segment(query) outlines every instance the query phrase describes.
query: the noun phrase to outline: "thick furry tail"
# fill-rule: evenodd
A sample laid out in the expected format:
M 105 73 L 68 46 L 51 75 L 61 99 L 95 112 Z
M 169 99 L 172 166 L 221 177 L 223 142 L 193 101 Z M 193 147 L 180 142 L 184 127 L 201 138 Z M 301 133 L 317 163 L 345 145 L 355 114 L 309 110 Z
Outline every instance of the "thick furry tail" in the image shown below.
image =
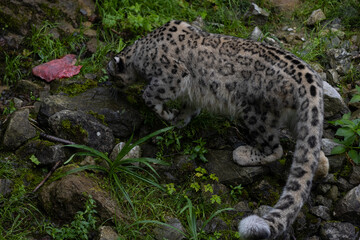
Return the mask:
M 278 202 L 268 213 L 261 217 L 253 215 L 242 220 L 239 225 L 239 231 L 241 236 L 246 239 L 255 239 L 274 238 L 280 235 L 293 223 L 304 203 L 307 199 L 310 193 L 314 176 L 317 169 L 320 158 L 326 158 L 321 151 L 321 139 L 323 127 L 323 110 L 321 81 L 318 80 L 318 87 L 314 87 L 311 93 L 311 97 L 307 96 L 298 96 L 297 125 L 296 123 L 297 133 L 296 145 L 290 172 L 286 184 Z M 316 74 L 312 77 L 319 79 Z
M 240 222 L 239 227 L 239 231 L 242 238 L 247 239 L 265 239 L 270 238 L 271 234 L 270 229 L 270 227 L 266 220 L 260 217 L 255 215 L 252 215 L 245 218 Z

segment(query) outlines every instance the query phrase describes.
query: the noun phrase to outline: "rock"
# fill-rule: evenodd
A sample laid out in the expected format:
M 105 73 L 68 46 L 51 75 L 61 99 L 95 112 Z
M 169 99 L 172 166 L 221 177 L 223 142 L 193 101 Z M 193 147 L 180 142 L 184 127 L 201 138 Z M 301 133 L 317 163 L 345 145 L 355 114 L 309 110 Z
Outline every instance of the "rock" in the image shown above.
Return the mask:
M 325 197 L 321 195 L 317 195 L 315 200 L 317 204 L 322 205 L 328 208 L 329 210 L 332 206 L 333 201 L 331 199 L 325 198 Z M 316 215 L 315 213 L 314 215 Z
M 329 161 L 330 168 L 330 172 L 335 172 L 339 170 L 343 165 L 346 160 L 346 158 L 345 154 L 339 154 L 341 155 L 337 155 L 327 156 L 327 157 Z
M 260 29 L 256 26 L 252 32 L 249 38 L 250 39 L 254 41 L 259 41 L 263 39 L 264 35 Z
M 98 40 L 95 38 L 91 38 L 86 44 L 87 48 L 90 53 L 95 53 L 98 47 Z
M 17 109 L 21 108 L 24 102 L 24 101 L 18 98 L 14 97 L 13 100 L 15 109 L 16 108 Z
M 337 201 L 338 200 L 339 190 L 337 186 L 335 185 L 333 185 L 328 192 L 327 195 L 328 198 L 334 201 Z
M 343 116 L 343 114 L 350 112 L 350 111 L 340 95 L 332 86 L 325 81 L 323 81 L 324 93 L 324 116 L 326 120 L 330 120 L 339 119 Z
M 360 224 L 360 185 L 358 185 L 358 186 L 350 190 L 338 203 L 334 209 L 334 216 L 338 219 L 352 223 L 358 225 Z
M 350 174 L 350 178 L 349 180 L 350 184 L 357 185 L 359 185 L 360 183 L 360 167 L 359 165 L 355 165 L 354 167 L 353 165 L 351 176 Z
M 67 156 L 65 148 L 61 145 L 37 139 L 36 140 L 32 140 L 28 142 L 23 146 L 16 151 L 17 155 L 24 159 L 28 159 L 33 155 L 37 158 L 42 166 L 50 166 L 59 161 L 65 161 L 67 158 Z
M 3 138 L 3 146 L 9 150 L 13 150 L 19 147 L 28 140 L 36 136 L 36 132 L 35 128 L 31 125 L 28 119 L 29 117 L 29 109 L 23 109 L 21 110 L 15 111 L 11 116 L 8 122 Z
M 7 197 L 12 191 L 13 182 L 11 180 L 7 179 L 0 179 L 0 196 L 3 195 L 1 196 Z
M 204 19 L 200 16 L 198 16 L 192 23 L 192 25 L 199 27 L 200 29 L 204 29 L 206 25 Z
M 328 75 L 326 75 L 328 80 L 334 85 L 339 84 L 339 76 L 336 70 L 334 69 L 328 69 L 326 73 Z
M 321 231 L 322 239 L 331 240 L 340 240 L 338 239 L 345 240 L 353 240 L 357 239 L 358 234 L 356 230 L 355 226 L 349 223 L 335 222 L 327 222 L 322 226 Z
M 314 215 L 321 218 L 321 219 L 326 220 L 330 220 L 331 218 L 330 213 L 330 209 L 328 207 L 324 206 L 315 206 L 311 208 L 310 207 L 310 212 Z
M 341 177 L 337 180 L 337 184 L 339 188 L 343 191 L 348 191 L 353 188 L 353 185 L 351 184 L 345 179 Z
M 65 109 L 72 110 L 81 110 L 90 113 L 90 112 L 94 113 L 105 122 L 108 127 L 112 129 L 115 137 L 120 138 L 126 138 L 130 136 L 135 129 L 139 128 L 144 119 L 135 108 L 129 105 L 123 97 L 119 97 L 117 100 L 112 97 L 112 93 L 108 88 L 98 87 L 99 88 L 94 88 L 76 96 L 72 97 L 61 95 L 52 95 L 42 100 L 38 116 L 38 122 L 43 126 L 48 126 L 48 118 L 55 113 Z
M 167 239 L 170 240 L 178 240 L 185 239 L 185 236 L 176 230 L 174 229 L 175 228 L 183 232 L 185 232 L 185 230 L 181 223 L 179 219 L 175 218 L 171 218 L 165 223 L 171 226 L 174 228 L 163 225 L 161 225 L 158 227 L 154 229 L 155 238 L 159 240 Z
M 309 18 L 306 21 L 306 25 L 311 26 L 322 21 L 326 19 L 326 17 L 322 10 L 320 9 L 316 9 L 318 10 L 313 11 Z
M 97 239 L 100 240 L 117 240 L 119 239 L 119 235 L 109 226 L 101 226 L 99 229 L 99 235 Z
M 119 208 L 116 200 L 112 198 L 110 193 L 104 191 L 100 187 L 92 178 L 88 178 L 83 174 L 71 174 L 42 187 L 40 192 L 39 199 L 43 207 L 48 214 L 59 220 L 66 221 L 72 220 L 76 213 L 83 210 L 87 195 L 91 195 L 96 202 L 96 209 L 101 221 L 107 221 L 115 216 L 120 221 L 127 221 L 126 217 L 124 217 Z
M 128 152 L 123 158 L 123 159 L 134 158 L 140 158 L 141 156 L 141 150 L 139 145 L 137 145 Z M 116 158 L 125 145 L 125 143 L 124 142 L 120 142 L 114 147 L 110 155 L 110 159 L 114 161 L 115 161 Z
M 255 181 L 260 177 L 267 173 L 268 169 L 264 167 L 242 167 L 236 164 L 232 159 L 232 151 L 222 150 L 209 150 L 206 156 L 208 163 L 205 164 L 205 168 L 211 173 L 213 173 L 219 178 L 219 182 L 226 185 L 231 185 L 236 186 L 240 184 L 245 185 L 249 184 Z
M 100 123 L 98 119 L 91 115 L 80 111 L 63 110 L 56 113 L 49 118 L 49 123 L 50 127 L 57 137 L 63 138 L 67 140 L 72 141 L 78 144 L 84 144 L 91 147 L 103 152 L 109 152 L 112 150 L 114 143 L 114 137 L 111 129 L 108 127 Z
M 350 70 L 351 66 L 351 53 L 347 52 L 345 48 L 331 48 L 326 51 L 326 55 L 329 57 L 330 63 L 331 68 L 336 70 L 340 75 L 345 75 Z
M 325 155 L 327 156 L 331 155 L 331 152 L 333 148 L 340 145 L 341 144 L 334 142 L 332 139 L 324 138 L 322 140 L 322 149 Z
M 255 22 L 258 25 L 263 25 L 266 23 L 269 16 L 269 13 L 254 3 L 251 3 L 251 4 L 248 11 L 246 12 L 244 16 L 244 20 L 246 21 L 250 20 Z
M 218 232 L 226 230 L 229 228 L 225 222 L 221 219 L 217 217 L 211 219 L 208 223 L 204 228 L 205 233 L 207 234 L 211 234 L 215 232 Z

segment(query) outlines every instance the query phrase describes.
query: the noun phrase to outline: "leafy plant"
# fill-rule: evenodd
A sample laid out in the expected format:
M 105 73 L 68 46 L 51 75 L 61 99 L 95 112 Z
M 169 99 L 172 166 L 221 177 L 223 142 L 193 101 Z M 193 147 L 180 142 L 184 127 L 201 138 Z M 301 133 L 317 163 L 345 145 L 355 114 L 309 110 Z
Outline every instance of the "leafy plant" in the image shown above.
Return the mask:
M 128 175 L 145 182 L 165 191 L 163 187 L 156 182 L 157 173 L 151 164 L 167 164 L 161 160 L 150 158 L 132 158 L 124 159 L 125 155 L 129 153 L 134 147 L 141 144 L 151 138 L 172 129 L 174 127 L 167 127 L 159 130 L 146 136 L 131 144 L 133 137 L 129 139 L 119 153 L 115 160 L 113 161 L 105 154 L 87 146 L 81 145 L 67 145 L 67 147 L 76 148 L 85 151 L 73 154 L 66 162 L 67 163 L 71 161 L 76 156 L 91 156 L 105 161 L 106 166 L 98 165 L 86 165 L 71 170 L 65 173 L 66 175 L 86 170 L 91 170 L 103 172 L 108 176 L 110 183 L 114 188 L 115 194 L 120 198 L 119 191 L 131 206 L 136 216 L 135 208 L 125 188 L 121 182 L 118 174 Z M 135 164 L 136 163 L 140 163 L 149 168 L 151 172 Z M 144 177 L 135 171 L 141 171 L 148 175 L 148 177 Z M 63 175 L 59 177 L 65 176 Z
M 202 138 L 199 139 L 192 142 L 196 144 L 196 146 L 192 148 L 191 147 L 187 147 L 184 151 L 184 154 L 188 154 L 191 161 L 192 160 L 199 159 L 204 162 L 207 162 L 207 160 L 205 156 L 203 155 L 207 153 L 207 149 L 205 148 L 206 142 L 202 140 Z
M 95 201 L 90 195 L 85 204 L 85 210 L 77 212 L 75 216 L 73 221 L 69 225 L 65 225 L 60 228 L 56 228 L 51 225 L 46 226 L 46 231 L 52 238 L 56 240 L 71 239 L 83 239 L 87 240 L 89 235 L 90 231 L 95 230 L 96 226 L 96 219 L 95 215 L 97 212 L 95 209 L 96 206 Z
M 359 165 L 360 161 L 360 157 L 359 152 L 360 146 L 359 142 L 360 132 L 360 119 L 356 119 L 352 120 L 350 119 L 351 113 L 343 115 L 342 119 L 329 122 L 336 126 L 342 126 L 336 131 L 335 135 L 340 137 L 343 139 L 334 139 L 337 143 L 342 144 L 333 148 L 331 154 L 337 154 L 346 153 L 349 158 Z M 352 100 L 354 101 L 358 101 L 355 95 Z
M 239 196 L 243 195 L 242 194 L 242 192 L 243 188 L 241 184 L 240 185 L 233 187 L 235 186 L 230 185 L 231 191 L 230 190 L 230 195 L 233 199 L 237 201 Z
M 5 106 L 3 110 L 3 114 L 2 112 L 3 115 L 8 115 L 16 111 L 16 109 L 15 104 L 13 100 L 12 100 L 10 101 L 9 102 L 9 106 Z

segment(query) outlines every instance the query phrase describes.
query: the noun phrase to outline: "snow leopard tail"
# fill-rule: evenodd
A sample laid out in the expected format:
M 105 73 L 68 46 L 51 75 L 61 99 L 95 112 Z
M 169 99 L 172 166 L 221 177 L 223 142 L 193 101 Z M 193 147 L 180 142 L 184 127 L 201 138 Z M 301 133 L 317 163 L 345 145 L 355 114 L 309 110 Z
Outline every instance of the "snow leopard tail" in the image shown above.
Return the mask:
M 285 186 L 279 200 L 272 209 L 262 217 L 252 215 L 243 219 L 239 225 L 239 231 L 241 236 L 245 239 L 272 239 L 282 234 L 294 221 L 303 205 L 306 201 L 310 193 L 314 176 L 318 166 L 319 159 L 324 157 L 326 162 L 327 160 L 321 149 L 321 140 L 323 128 L 323 95 L 322 82 L 319 76 L 315 73 L 304 73 L 303 85 L 298 84 L 297 99 L 297 119 L 296 128 L 297 132 L 296 145 L 290 172 Z

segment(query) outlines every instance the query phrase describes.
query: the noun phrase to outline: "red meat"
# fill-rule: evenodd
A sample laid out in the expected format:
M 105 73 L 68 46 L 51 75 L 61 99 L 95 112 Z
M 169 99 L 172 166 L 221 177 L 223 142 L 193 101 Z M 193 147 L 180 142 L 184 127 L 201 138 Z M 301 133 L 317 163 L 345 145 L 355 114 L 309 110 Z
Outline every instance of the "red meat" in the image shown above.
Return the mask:
M 32 69 L 32 73 L 48 82 L 50 82 L 55 79 L 65 78 L 77 75 L 82 67 L 81 65 L 75 66 L 74 66 L 76 62 L 76 55 L 72 54 L 69 54 L 64 56 L 64 57 L 60 59 L 56 59 L 43 64 L 37 66 Z

